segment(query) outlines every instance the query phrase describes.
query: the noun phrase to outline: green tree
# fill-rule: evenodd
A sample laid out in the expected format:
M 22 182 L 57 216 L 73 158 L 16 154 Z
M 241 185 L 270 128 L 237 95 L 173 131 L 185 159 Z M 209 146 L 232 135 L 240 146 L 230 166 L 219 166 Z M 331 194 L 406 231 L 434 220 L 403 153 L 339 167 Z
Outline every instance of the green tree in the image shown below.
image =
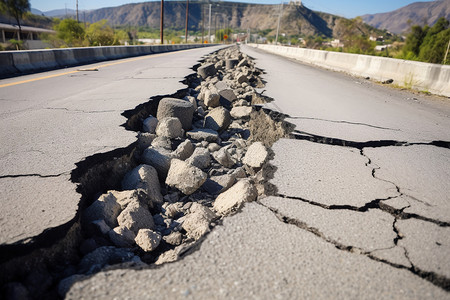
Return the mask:
M 83 46 L 83 41 L 85 37 L 85 31 L 83 27 L 76 20 L 70 19 L 64 19 L 57 23 L 54 28 L 57 33 L 57 37 L 62 40 L 63 40 L 66 46 L 71 47 Z
M 425 35 L 426 35 L 429 28 L 428 26 L 422 27 L 418 25 L 415 25 L 411 27 L 411 32 L 407 35 L 406 42 L 406 43 L 403 49 L 403 55 L 406 59 L 408 56 L 410 60 L 413 57 L 419 57 L 420 47 L 422 45 Z
M 30 5 L 28 0 L 0 0 L 0 10 L 12 16 L 16 21 L 19 28 L 19 35 L 18 40 L 20 41 L 22 33 L 22 31 L 20 21 L 24 13 L 30 10 Z
M 435 25 L 430 28 L 427 33 L 420 48 L 419 56 L 419 60 L 431 63 L 442 63 L 450 36 L 449 21 L 444 18 L 440 18 Z
M 216 42 L 220 42 L 224 41 L 224 35 L 226 35 L 230 36 L 230 35 L 232 31 L 230 28 L 225 28 L 227 29 L 221 29 L 216 31 L 215 38 L 216 36 Z
M 114 32 L 112 28 L 107 24 L 107 20 L 101 20 L 95 23 L 90 24 L 86 31 L 86 37 L 88 41 L 90 46 L 100 46 L 113 45 L 115 40 L 114 36 Z

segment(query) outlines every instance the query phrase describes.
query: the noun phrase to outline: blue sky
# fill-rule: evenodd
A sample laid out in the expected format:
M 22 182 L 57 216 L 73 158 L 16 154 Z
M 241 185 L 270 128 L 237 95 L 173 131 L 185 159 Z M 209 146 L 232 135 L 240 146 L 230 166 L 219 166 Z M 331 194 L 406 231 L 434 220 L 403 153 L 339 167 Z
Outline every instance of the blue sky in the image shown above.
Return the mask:
M 412 0 L 303 0 L 304 5 L 311 9 L 330 13 L 347 17 L 354 17 L 365 14 L 370 14 L 391 11 L 418 1 Z M 75 9 L 76 4 L 76 0 L 30 0 L 31 6 L 42 11 L 47 11 L 55 9 L 64 9 L 65 7 Z M 147 2 L 138 0 L 133 1 L 125 0 L 78 0 L 80 10 L 86 9 L 86 10 L 104 7 L 118 6 L 123 4 L 130 3 Z M 241 0 L 236 2 L 258 3 L 267 4 L 277 4 L 282 1 L 264 0 L 249 0 L 247 1 Z M 419 0 L 428 2 L 434 0 Z M 284 0 L 284 2 L 288 2 L 290 0 Z

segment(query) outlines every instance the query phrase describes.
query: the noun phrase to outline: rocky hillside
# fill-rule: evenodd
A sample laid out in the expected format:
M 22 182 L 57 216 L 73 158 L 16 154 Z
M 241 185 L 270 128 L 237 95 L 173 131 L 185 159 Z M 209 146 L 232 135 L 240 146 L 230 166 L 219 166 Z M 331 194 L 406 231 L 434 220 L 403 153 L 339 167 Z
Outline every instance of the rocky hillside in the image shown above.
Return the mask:
M 279 5 L 270 5 L 227 2 L 213 3 L 212 10 L 212 29 L 217 21 L 217 27 L 229 26 L 243 30 L 264 30 L 274 35 L 277 24 L 279 9 Z M 330 14 L 315 12 L 302 5 L 284 5 L 281 23 L 281 32 L 290 35 L 320 35 L 333 38 L 336 25 L 341 18 Z M 129 4 L 116 7 L 104 8 L 92 11 L 86 13 L 86 21 L 92 23 L 106 18 L 113 25 L 147 26 L 159 29 L 160 15 L 160 2 L 144 2 L 146 3 Z M 185 25 L 185 1 L 165 1 L 165 24 L 166 28 L 183 29 Z M 189 24 L 190 30 L 202 30 L 202 10 L 205 17 L 205 28 L 207 28 L 208 18 L 208 3 L 191 2 L 189 8 L 190 19 Z
M 442 1 L 422 2 L 413 3 L 397 10 L 387 13 L 382 13 L 362 16 L 363 20 L 368 24 L 380 29 L 386 29 L 394 33 L 402 33 L 408 30 L 410 26 L 415 24 L 422 25 L 426 24 L 433 25 L 440 17 L 444 17 L 448 20 L 450 20 L 450 0 L 446 0 Z

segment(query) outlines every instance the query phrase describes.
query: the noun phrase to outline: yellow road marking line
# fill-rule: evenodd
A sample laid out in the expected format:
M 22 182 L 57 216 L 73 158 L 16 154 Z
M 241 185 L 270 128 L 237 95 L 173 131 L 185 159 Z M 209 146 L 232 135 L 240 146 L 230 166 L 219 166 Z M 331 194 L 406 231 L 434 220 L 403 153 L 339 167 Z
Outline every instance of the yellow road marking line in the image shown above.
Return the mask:
M 116 65 L 129 62 L 145 59 L 157 57 L 168 55 L 178 52 L 190 50 L 192 49 L 186 49 L 188 50 L 184 50 L 164 53 L 158 54 L 151 54 L 134 58 L 124 60 L 117 62 L 104 64 L 92 67 L 97 69 Z M 73 70 L 75 71 L 71 71 L 57 74 L 40 77 L 21 81 L 14 82 L 6 84 L 0 85 L 0 89 L 1 88 L 22 84 L 36 81 L 57 77 L 62 76 L 79 72 L 81 72 L 84 70 Z

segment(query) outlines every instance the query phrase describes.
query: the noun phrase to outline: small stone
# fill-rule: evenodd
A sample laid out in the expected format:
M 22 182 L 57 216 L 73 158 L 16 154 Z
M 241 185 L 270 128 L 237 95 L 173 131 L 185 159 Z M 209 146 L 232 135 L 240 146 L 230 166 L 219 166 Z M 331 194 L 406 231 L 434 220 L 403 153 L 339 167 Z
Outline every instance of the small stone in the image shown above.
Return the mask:
M 176 247 L 175 249 L 167 251 L 161 254 L 155 263 L 155 265 L 159 265 L 170 262 L 173 262 L 179 259 L 180 255 L 188 251 L 191 247 L 195 245 L 195 241 L 190 243 L 182 244 Z
M 255 142 L 249 147 L 245 156 L 243 160 L 243 163 L 251 167 L 255 168 L 259 168 L 264 164 L 268 157 L 268 153 L 266 147 L 260 142 Z
M 236 163 L 231 156 L 225 147 L 217 151 L 212 154 L 214 159 L 223 166 L 227 168 L 230 168 Z
M 155 226 L 152 216 L 147 207 L 141 203 L 137 201 L 133 201 L 127 205 L 127 206 L 120 214 L 117 218 L 118 224 L 127 228 L 132 231 L 136 234 L 139 230 L 145 228 L 149 229 L 153 229 Z
M 156 134 L 159 136 L 168 137 L 166 138 L 172 139 L 182 137 L 184 133 L 183 132 L 182 125 L 179 119 L 174 117 L 167 117 L 160 120 L 156 129 Z
M 241 99 L 239 100 L 234 103 L 234 107 L 247 106 L 251 105 L 249 103 L 249 102 L 243 99 Z
M 239 181 L 228 190 L 222 193 L 218 196 L 214 202 L 213 207 L 217 213 L 224 216 L 228 215 L 237 210 L 240 209 L 245 202 L 250 202 L 255 200 L 257 196 L 257 192 L 255 187 L 251 184 L 249 180 L 244 180 Z
M 192 155 L 194 151 L 194 147 L 191 141 L 187 139 L 179 145 L 178 146 L 176 150 L 172 153 L 172 157 L 175 158 L 182 160 L 186 160 L 188 158 Z
M 190 138 L 194 140 L 202 141 L 215 142 L 218 140 L 219 136 L 217 131 L 210 129 L 204 128 L 206 129 L 197 129 L 187 132 L 186 135 Z
M 196 148 L 191 156 L 185 161 L 188 163 L 200 169 L 204 169 L 209 167 L 211 163 L 211 160 L 210 153 L 207 149 L 203 148 Z
M 200 67 L 199 67 L 197 71 L 200 76 L 204 79 L 208 78 L 206 77 L 214 76 L 216 73 L 216 69 L 214 65 L 215 64 L 206 64 Z
M 179 202 L 177 203 L 168 203 L 165 208 L 165 212 L 166 216 L 172 219 L 174 219 L 178 217 L 179 215 L 183 213 L 183 204 Z
M 146 252 L 149 252 L 155 250 L 159 245 L 161 240 L 161 236 L 160 234 L 149 229 L 140 229 L 135 239 L 136 244 L 142 249 Z
M 247 76 L 243 75 L 245 74 L 240 73 L 236 75 L 236 79 L 238 83 L 242 84 L 244 83 L 248 83 L 248 79 Z
M 232 174 L 233 174 L 233 176 L 237 179 L 246 178 L 246 173 L 244 168 L 243 167 L 239 167 L 235 169 Z
M 118 247 L 132 247 L 134 244 L 135 235 L 131 230 L 124 226 L 120 226 L 113 229 L 108 232 L 108 235 L 113 244 Z
M 156 130 L 158 123 L 158 119 L 153 116 L 150 116 L 144 120 L 143 123 L 143 132 L 150 133 L 154 134 Z
M 187 96 L 183 99 L 187 101 L 189 101 L 193 106 L 195 111 L 198 107 L 198 105 L 195 97 L 191 96 Z
M 173 159 L 166 179 L 166 183 L 170 186 L 178 189 L 186 195 L 189 195 L 193 193 L 206 181 L 207 175 L 197 167 L 193 166 L 186 162 L 177 159 Z
M 161 120 L 166 117 L 173 117 L 178 118 L 181 123 L 184 130 L 187 131 L 191 128 L 192 124 L 193 114 L 195 110 L 193 105 L 188 101 L 178 99 L 174 98 L 164 98 L 159 102 L 157 114 L 157 119 Z
M 228 127 L 231 123 L 231 117 L 230 112 L 226 109 L 222 107 L 217 107 L 212 110 L 206 115 L 205 120 L 205 127 L 219 132 L 227 129 Z
M 252 113 L 253 109 L 251 106 L 241 106 L 239 107 L 233 107 L 230 113 L 233 118 L 238 119 L 245 118 L 249 118 L 251 113 Z
M 146 164 L 153 166 L 156 170 L 160 179 L 164 180 L 170 167 L 171 155 L 171 151 L 163 148 L 159 148 L 149 147 L 143 152 L 142 157 L 142 161 Z
M 156 203 L 163 203 L 163 197 L 161 193 L 161 189 L 158 174 L 155 168 L 149 165 L 142 164 L 136 167 L 131 171 L 127 173 L 122 181 L 122 188 L 126 190 L 130 190 L 141 189 L 145 190 L 149 198 Z M 117 194 L 121 197 L 130 198 L 134 198 L 138 195 L 121 194 Z
M 249 63 L 247 59 L 246 58 L 242 58 L 244 59 L 240 60 L 237 66 L 238 68 L 240 67 L 249 66 Z
M 180 232 L 172 232 L 172 233 L 168 235 L 163 237 L 164 241 L 169 244 L 172 245 L 177 246 L 181 244 L 183 236 Z

